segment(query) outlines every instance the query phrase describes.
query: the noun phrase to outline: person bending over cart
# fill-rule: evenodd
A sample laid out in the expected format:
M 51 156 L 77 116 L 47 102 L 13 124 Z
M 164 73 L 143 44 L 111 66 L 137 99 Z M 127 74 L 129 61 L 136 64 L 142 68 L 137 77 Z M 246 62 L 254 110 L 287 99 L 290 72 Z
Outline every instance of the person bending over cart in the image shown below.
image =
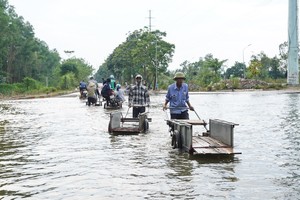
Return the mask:
M 180 72 L 177 72 L 174 77 L 175 83 L 172 84 L 168 86 L 168 90 L 166 96 L 165 102 L 163 106 L 163 110 L 167 110 L 167 106 L 168 102 L 170 104 L 169 106 L 171 119 L 189 119 L 189 115 L 188 110 L 189 108 L 192 112 L 194 109 L 192 105 L 191 105 L 189 101 L 188 86 L 185 82 L 184 84 L 185 77 L 184 73 Z

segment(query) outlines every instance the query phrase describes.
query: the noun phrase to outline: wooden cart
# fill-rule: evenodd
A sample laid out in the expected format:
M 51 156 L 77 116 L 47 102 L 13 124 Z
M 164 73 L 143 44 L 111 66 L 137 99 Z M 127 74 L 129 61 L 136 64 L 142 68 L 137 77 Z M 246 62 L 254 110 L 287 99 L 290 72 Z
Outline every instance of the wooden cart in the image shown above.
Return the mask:
M 169 131 L 172 137 L 171 142 L 172 147 L 181 149 L 193 155 L 226 155 L 241 154 L 238 152 L 234 152 L 234 127 L 238 125 L 238 124 L 233 123 L 217 119 L 209 119 L 209 130 L 207 130 L 201 134 L 197 134 L 193 133 L 193 128 L 198 125 L 206 127 L 207 123 L 202 120 L 166 120 L 170 128 Z
M 148 118 L 148 112 L 146 112 L 139 114 L 138 118 L 124 118 L 121 112 L 117 111 L 118 112 L 114 112 L 110 113 L 110 119 L 108 127 L 108 132 L 113 135 L 131 135 L 136 134 L 143 133 L 147 132 L 149 128 L 149 122 L 153 121 L 152 120 L 151 118 Z

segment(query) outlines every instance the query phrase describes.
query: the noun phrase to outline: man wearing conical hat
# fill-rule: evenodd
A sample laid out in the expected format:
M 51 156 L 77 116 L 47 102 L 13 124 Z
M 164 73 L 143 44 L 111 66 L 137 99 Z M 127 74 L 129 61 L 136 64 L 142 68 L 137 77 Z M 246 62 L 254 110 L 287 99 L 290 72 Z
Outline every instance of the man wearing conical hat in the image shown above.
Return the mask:
M 189 109 L 193 111 L 194 109 L 192 105 L 191 105 L 189 101 L 188 86 L 185 82 L 184 84 L 185 77 L 184 73 L 180 72 L 177 72 L 174 77 L 175 83 L 169 85 L 168 90 L 163 108 L 164 110 L 167 109 L 167 105 L 169 102 L 169 107 L 170 111 L 171 119 L 189 119 L 189 115 L 188 110 Z

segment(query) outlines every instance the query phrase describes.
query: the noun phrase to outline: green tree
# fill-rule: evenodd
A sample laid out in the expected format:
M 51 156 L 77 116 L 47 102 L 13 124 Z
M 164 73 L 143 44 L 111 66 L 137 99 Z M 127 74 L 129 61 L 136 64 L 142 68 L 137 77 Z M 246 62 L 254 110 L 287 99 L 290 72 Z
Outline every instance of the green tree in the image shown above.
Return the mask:
M 234 66 L 231 67 L 226 70 L 225 74 L 225 78 L 228 79 L 232 77 L 238 77 L 242 78 L 244 75 L 244 71 L 245 67 L 246 67 L 244 63 L 236 62 L 235 62 Z
M 228 60 L 220 60 L 216 58 L 214 58 L 212 54 L 207 54 L 204 58 L 203 63 L 199 70 L 199 72 L 198 79 L 201 86 L 205 87 L 212 83 L 216 83 L 220 81 L 221 79 L 221 71 L 223 64 Z
M 187 61 L 185 61 L 179 65 L 183 68 L 182 69 L 181 71 L 185 74 L 187 80 L 191 81 L 196 77 L 199 72 L 199 70 L 203 64 L 203 61 L 201 60 L 198 62 L 191 63 Z
M 87 64 L 85 61 L 85 60 L 77 58 L 71 58 L 64 61 L 63 61 L 62 65 L 57 68 L 59 68 L 58 71 L 60 75 L 64 77 L 65 80 L 66 78 L 65 75 L 69 75 L 67 77 L 67 79 L 71 80 L 73 80 L 69 82 L 70 84 L 75 83 L 75 85 L 82 80 L 87 80 L 89 75 L 91 75 L 93 70 L 91 65 Z M 70 75 L 67 74 L 72 74 L 72 78 Z
M 282 71 L 286 72 L 287 71 L 287 67 L 288 53 L 288 42 L 285 42 L 279 45 L 279 56 L 280 64 L 280 68 L 282 68 Z M 300 57 L 299 58 L 300 60 Z
M 108 69 L 106 64 L 103 64 L 103 66 L 102 64 L 95 75 L 96 81 L 97 79 L 100 83 L 101 82 L 107 79 L 111 73 L 110 72 Z
M 166 36 L 166 33 L 157 30 L 150 33 L 147 28 L 144 29 L 136 30 L 128 35 L 125 42 L 124 42 L 114 49 L 114 51 L 109 55 L 104 64 L 102 64 L 96 74 L 97 77 L 104 77 L 100 74 L 104 72 L 107 73 L 112 74 L 121 81 L 126 81 L 131 82 L 132 77 L 138 73 L 143 75 L 144 79 L 148 82 L 153 84 L 157 81 L 155 79 L 157 71 L 158 75 L 167 71 L 168 63 L 171 62 L 175 47 L 174 45 L 167 42 L 162 39 Z
M 8 4 L 8 1 L 4 0 L 0 0 L 0 71 L 1 81 L 5 77 L 7 82 L 11 83 L 20 82 L 27 76 L 36 80 L 45 81 L 46 77 L 50 77 L 53 75 L 53 71 L 60 61 L 59 54 L 55 51 L 50 51 L 46 43 L 36 38 L 34 34 L 33 28 L 29 22 L 25 22 L 22 16 L 18 16 L 13 7 Z
M 266 78 L 271 78 L 276 79 L 285 77 L 286 71 L 284 67 L 284 66 L 279 58 L 276 57 L 270 58 L 263 52 L 260 52 L 262 53 L 256 55 L 252 55 L 251 60 L 251 62 L 254 61 L 253 63 L 260 63 L 259 69 L 258 67 L 257 70 L 259 70 L 256 74 L 257 77 L 256 78 L 263 80 L 268 79 Z M 251 74 L 253 72 L 253 68 L 252 70 Z
M 251 60 L 250 63 L 248 70 L 249 70 L 249 77 L 252 78 L 258 79 L 259 76 L 261 72 L 262 66 L 261 62 L 257 60 Z
M 280 59 L 275 56 L 276 57 L 273 57 L 270 61 L 269 77 L 274 78 L 272 79 L 285 78 L 286 70 L 282 67 L 281 66 Z

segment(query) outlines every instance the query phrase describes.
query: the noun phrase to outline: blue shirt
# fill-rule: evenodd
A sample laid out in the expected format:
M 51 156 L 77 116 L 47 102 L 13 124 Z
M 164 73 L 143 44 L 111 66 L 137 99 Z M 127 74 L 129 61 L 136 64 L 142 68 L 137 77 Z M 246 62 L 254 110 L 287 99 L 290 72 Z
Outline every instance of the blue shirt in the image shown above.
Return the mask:
M 182 85 L 179 89 L 176 85 L 176 83 L 172 83 L 168 88 L 168 91 L 166 95 L 166 101 L 170 102 L 169 103 L 170 111 L 172 114 L 180 114 L 185 111 L 188 110 L 186 103 L 189 102 L 188 86 L 186 83 L 182 83 Z
M 86 83 L 81 81 L 80 84 L 79 88 L 80 87 L 82 89 L 86 89 Z

